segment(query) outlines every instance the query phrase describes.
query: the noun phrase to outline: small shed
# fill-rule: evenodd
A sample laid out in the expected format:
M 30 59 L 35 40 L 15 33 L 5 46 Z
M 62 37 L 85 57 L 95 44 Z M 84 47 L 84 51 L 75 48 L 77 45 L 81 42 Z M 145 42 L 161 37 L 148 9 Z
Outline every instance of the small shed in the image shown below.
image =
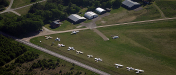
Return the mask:
M 82 17 L 76 14 L 72 14 L 68 17 L 69 21 L 72 21 L 74 23 L 79 23 L 85 21 L 87 19 L 84 17 Z
M 130 1 L 132 0 L 126 0 L 122 2 L 122 6 L 128 9 L 134 9 L 140 6 L 140 4 L 136 2 Z
M 54 21 L 51 23 L 50 24 L 52 28 L 54 28 L 59 27 L 61 23 L 60 20 L 55 20 L 57 21 Z
M 99 16 L 95 13 L 91 11 L 89 11 L 85 13 L 84 16 L 85 17 L 89 19 L 92 19 L 97 17 Z
M 103 9 L 99 7 L 94 10 L 99 14 L 102 14 L 106 13 L 106 10 Z

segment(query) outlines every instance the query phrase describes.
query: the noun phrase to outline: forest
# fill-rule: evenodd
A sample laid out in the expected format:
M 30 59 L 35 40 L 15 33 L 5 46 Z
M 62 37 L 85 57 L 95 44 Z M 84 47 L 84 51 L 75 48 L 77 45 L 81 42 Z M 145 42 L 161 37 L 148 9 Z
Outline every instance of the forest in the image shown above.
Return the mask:
M 2 35 L 0 35 L 0 66 L 2 66 L 7 63 L 9 62 L 20 55 L 27 51 L 27 50 L 24 46 L 19 43 L 12 42 L 12 39 L 9 39 Z
M 0 30 L 2 31 L 18 37 L 22 35 L 27 34 L 31 32 L 35 32 L 41 29 L 44 24 L 50 23 L 54 20 L 59 19 L 62 21 L 67 19 L 67 17 L 71 14 L 75 14 L 79 12 L 81 8 L 88 8 L 88 12 L 90 10 L 95 10 L 96 7 L 109 8 L 119 8 L 121 4 L 121 0 L 86 0 L 47 0 L 46 4 L 44 5 L 37 3 L 32 6 L 31 7 L 27 14 L 23 16 L 17 16 L 12 18 L 2 17 L 0 14 L 0 19 L 2 23 L 0 23 Z
M 12 39 L 10 38 L 8 38 L 2 35 L 0 35 L 0 71 L 1 75 L 13 75 L 13 73 L 11 73 L 11 70 L 15 69 L 17 64 L 19 67 L 22 63 L 32 61 L 37 58 L 38 58 L 39 55 L 33 52 L 27 52 L 28 50 L 23 44 L 16 42 Z M 11 65 L 8 64 L 6 63 L 8 63 L 13 60 L 15 59 L 15 62 L 16 63 L 11 63 Z M 22 56 L 20 55 L 25 54 Z M 5 65 L 5 67 L 3 67 L 4 65 Z M 14 58 L 18 58 L 16 59 Z M 5 64 L 7 64 L 6 66 Z

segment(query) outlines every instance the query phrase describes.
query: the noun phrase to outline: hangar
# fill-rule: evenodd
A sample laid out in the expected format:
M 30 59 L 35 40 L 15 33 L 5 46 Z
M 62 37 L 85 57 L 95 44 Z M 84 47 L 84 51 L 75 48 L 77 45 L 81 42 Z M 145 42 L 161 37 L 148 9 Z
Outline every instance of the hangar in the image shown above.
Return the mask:
M 99 14 L 103 14 L 107 11 L 99 7 L 94 10 Z
M 92 19 L 97 17 L 99 16 L 95 13 L 91 11 L 89 11 L 85 13 L 84 16 L 89 19 Z
M 126 0 L 122 2 L 122 6 L 128 9 L 134 9 L 140 6 L 140 4 L 136 2 L 130 1 L 132 0 Z
M 72 14 L 68 17 L 69 21 L 70 21 L 74 23 L 79 23 L 85 21 L 87 19 L 84 17 L 82 17 L 76 14 Z

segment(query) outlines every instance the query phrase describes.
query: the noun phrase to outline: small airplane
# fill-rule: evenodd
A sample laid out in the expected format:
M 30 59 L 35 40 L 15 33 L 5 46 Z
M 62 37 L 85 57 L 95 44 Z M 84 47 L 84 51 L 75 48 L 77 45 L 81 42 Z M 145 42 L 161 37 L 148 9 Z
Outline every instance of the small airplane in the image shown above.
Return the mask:
M 135 69 L 131 67 L 126 67 L 126 68 L 128 71 L 133 70 Z
M 66 45 L 60 44 L 58 43 L 59 48 L 60 47 L 64 47 Z
M 98 61 L 96 62 L 101 61 L 102 63 L 102 59 L 100 58 L 95 58 L 95 61 Z
M 80 31 L 72 31 L 71 35 L 72 34 L 75 34 L 79 32 Z
M 52 39 L 54 37 L 46 36 L 44 37 L 47 39 Z
M 92 55 L 87 55 L 88 58 L 92 58 L 94 56 Z
M 135 69 L 135 70 L 137 74 L 140 73 L 144 72 L 144 70 L 139 69 Z
M 112 39 L 120 38 L 119 37 L 119 36 L 113 36 Z
M 77 51 L 76 49 L 76 53 L 79 54 L 83 54 L 85 52 Z
M 60 38 L 57 37 L 55 40 L 56 41 L 60 41 Z
M 115 64 L 116 66 L 116 68 L 122 68 L 124 66 L 120 64 Z
M 74 47 L 68 47 L 68 51 L 71 50 L 75 50 Z

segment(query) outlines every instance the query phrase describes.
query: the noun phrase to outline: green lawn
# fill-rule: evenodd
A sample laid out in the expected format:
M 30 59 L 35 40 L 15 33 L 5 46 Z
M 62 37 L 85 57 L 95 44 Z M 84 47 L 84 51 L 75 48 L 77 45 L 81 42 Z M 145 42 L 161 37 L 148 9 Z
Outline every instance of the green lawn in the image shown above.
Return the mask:
M 56 28 L 52 28 L 51 29 L 50 24 L 47 24 L 43 27 L 47 27 L 45 28 L 55 31 L 60 31 L 67 30 L 74 29 L 81 24 L 72 24 L 68 21 L 67 20 L 60 22 L 64 24 L 61 24 L 61 26 Z
M 162 0 L 157 0 L 155 1 L 157 6 L 161 9 L 162 12 L 163 10 L 163 14 L 164 13 L 166 17 L 176 17 L 176 0 L 171 0 L 167 1 L 165 0 L 160 1 Z
M 31 0 L 14 0 L 13 3 L 12 7 L 10 8 L 15 8 L 27 5 L 35 2 L 31 2 Z M 36 0 L 36 2 L 38 1 L 42 1 L 40 0 Z
M 143 9 L 138 11 L 130 10 L 126 10 L 125 8 L 121 7 L 118 9 L 112 9 L 110 13 L 111 13 L 111 15 L 104 17 L 100 20 L 95 23 L 98 25 L 104 25 L 113 24 L 126 22 L 137 21 L 149 20 L 153 19 L 157 19 L 161 17 L 159 11 L 152 5 L 148 5 L 144 7 L 143 8 Z M 105 21 L 105 23 L 101 22 L 104 21 Z
M 30 6 L 26 7 L 16 10 L 15 11 L 22 15 L 26 15 L 30 9 Z
M 139 15 L 137 15 L 136 19 L 134 21 L 152 20 L 152 19 L 158 19 L 158 18 L 161 18 L 161 16 L 159 12 L 156 7 L 154 7 L 154 5 L 148 5 L 148 6 L 144 7 L 144 11 L 142 13 L 139 13 Z M 138 14 L 138 12 L 134 13 L 135 15 Z M 140 11 L 139 12 L 140 12 Z
M 176 45 L 176 24 L 175 26 L 176 22 L 175 20 L 169 20 L 171 21 L 166 21 L 150 23 L 137 24 L 133 25 L 116 26 L 103 28 L 99 28 L 99 30 L 107 36 L 111 40 L 107 41 L 103 41 L 103 39 L 94 32 L 91 30 L 84 30 L 75 35 L 70 35 L 70 33 L 66 33 L 56 34 L 51 35 L 54 39 L 45 40 L 44 36 L 34 38 L 30 40 L 31 42 L 43 47 L 47 48 L 50 50 L 71 58 L 104 71 L 109 73 L 113 75 L 117 74 L 121 74 L 136 75 L 133 71 L 127 72 L 129 71 L 126 71 L 125 67 L 132 67 L 142 69 L 145 71 L 142 75 L 158 75 L 156 74 L 163 75 L 174 75 L 176 74 L 175 69 L 176 71 L 176 51 L 175 53 L 176 48 L 175 43 Z M 67 51 L 68 46 L 72 46 L 77 50 L 79 50 L 84 52 L 84 54 L 80 55 L 82 54 L 77 55 L 75 51 Z M 91 54 L 95 57 L 99 57 L 103 59 L 103 62 L 94 62 L 94 58 L 87 58 L 86 56 L 87 54 Z M 114 63 L 119 63 L 124 65 L 124 68 L 118 69 L 115 68 Z M 117 35 L 121 38 L 115 39 L 111 39 L 110 35 Z M 57 44 L 62 43 L 66 45 L 66 47 L 64 47 L 58 48 Z M 57 37 L 61 38 L 61 42 L 57 42 L 53 40 Z M 51 44 L 53 41 L 55 45 L 51 46 Z M 38 43 L 41 39 L 42 43 Z

